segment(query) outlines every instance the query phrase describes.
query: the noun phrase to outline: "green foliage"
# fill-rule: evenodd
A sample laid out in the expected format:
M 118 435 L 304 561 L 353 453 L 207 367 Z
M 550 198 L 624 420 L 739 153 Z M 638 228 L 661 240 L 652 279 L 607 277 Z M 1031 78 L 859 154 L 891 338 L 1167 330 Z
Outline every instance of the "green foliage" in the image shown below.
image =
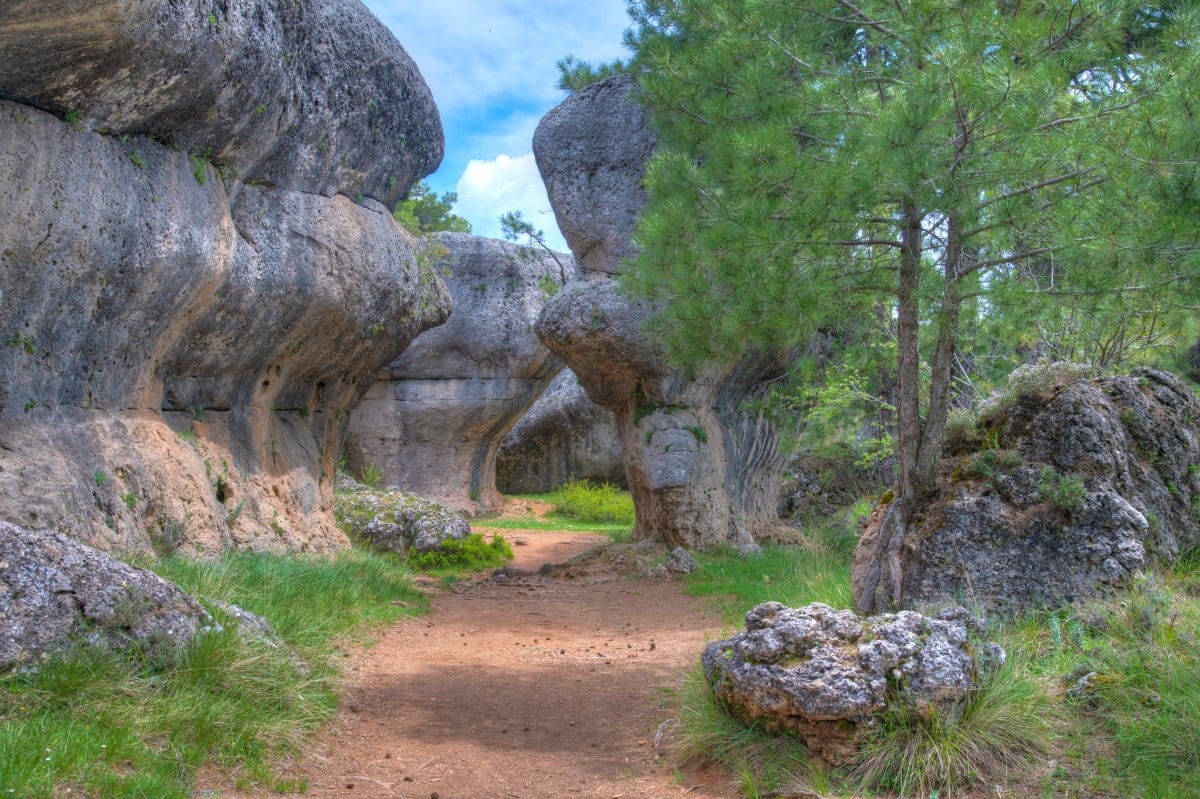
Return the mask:
M 93 474 L 94 482 L 97 488 L 101 488 L 109 482 L 109 478 L 105 472 L 100 469 L 96 469 Z
M 556 295 L 560 289 L 560 284 L 549 275 L 546 275 L 538 280 L 538 287 L 546 298 L 550 298 Z
M 129 153 L 129 159 L 137 168 L 142 169 L 146 168 L 147 163 L 143 155 L 138 150 L 134 150 Z
M 557 513 L 587 522 L 613 522 L 632 525 L 635 520 L 635 509 L 629 493 L 607 483 L 597 485 L 587 479 L 566 483 L 545 497 L 552 503 Z
M 493 535 L 490 542 L 484 540 L 483 534 L 473 533 L 462 539 L 446 539 L 438 549 L 427 552 L 410 551 L 407 557 L 408 563 L 417 569 L 428 571 L 454 570 L 475 571 L 499 566 L 512 559 L 513 555 L 511 547 L 501 535 Z
M 457 193 L 447 192 L 439 196 L 423 181 L 411 188 L 405 198 L 400 201 L 394 210 L 394 219 L 411 232 L 427 234 L 442 231 L 469 233 L 471 229 L 469 221 L 453 213 L 453 207 L 457 200 Z
M 628 540 L 631 530 L 631 524 L 627 522 L 611 522 L 583 521 L 578 518 L 555 512 L 539 517 L 478 517 L 472 520 L 472 528 L 479 530 L 534 530 L 590 532 L 608 536 L 614 543 L 621 543 Z M 534 495 L 534 498 L 549 500 L 550 495 Z
M 65 120 L 68 125 L 77 130 L 82 130 L 83 126 L 83 112 L 77 109 L 68 109 L 65 114 Z
M 195 180 L 198 184 L 202 186 L 206 185 L 208 178 L 208 171 L 209 161 L 211 154 L 210 150 L 203 151 L 193 151 L 188 154 L 188 158 L 192 169 L 192 173 Z
M 371 488 L 376 488 L 380 486 L 383 478 L 382 470 L 374 463 L 369 462 L 362 465 L 357 478 L 359 482 Z
M 15 348 L 20 347 L 27 354 L 35 354 L 35 349 L 33 339 L 18 332 L 15 332 L 5 340 L 6 346 Z
M 138 500 L 136 494 L 131 492 L 120 495 L 120 498 L 123 503 L 129 510 L 133 510 L 137 505 Z
M 0 796 L 41 797 L 83 795 L 120 799 L 185 799 L 191 795 L 196 770 L 214 767 L 239 774 L 239 785 L 291 791 L 304 786 L 272 770 L 280 755 L 297 753 L 300 742 L 336 711 L 339 659 L 333 645 L 344 636 L 361 637 L 368 624 L 384 623 L 413 612 L 402 607 L 424 608 L 424 598 L 412 588 L 406 571 L 393 560 L 354 551 L 331 560 L 242 554 L 203 564 L 174 558 L 151 565 L 160 573 L 198 595 L 230 601 L 269 618 L 288 645 L 283 647 L 238 638 L 235 622 L 216 609 L 212 611 L 226 631 L 205 633 L 171 662 L 153 665 L 140 658 L 88 649 L 53 659 L 35 671 L 0 675 Z
M 988 479 L 994 477 L 997 473 L 1009 470 L 1021 464 L 1023 460 L 1018 451 L 1005 449 L 987 449 L 969 461 L 964 467 L 964 473 L 977 478 Z
M 536 246 L 551 257 L 566 275 L 566 269 L 558 254 L 553 251 L 546 242 L 544 231 L 536 228 L 532 223 L 525 219 L 521 211 L 510 211 L 502 214 L 499 220 L 505 240 L 523 245 L 522 256 L 528 258 L 533 256 L 530 247 Z
M 1052 467 L 1044 467 L 1039 474 L 1039 493 L 1042 499 L 1049 502 L 1057 509 L 1066 513 L 1073 512 L 1081 507 L 1086 495 L 1086 487 L 1080 478 L 1060 473 Z
M 568 55 L 556 62 L 556 66 L 559 71 L 558 89 L 573 92 L 612 76 L 627 73 L 632 70 L 632 62 L 618 60 L 608 63 L 594 65 L 579 59 L 573 55 Z

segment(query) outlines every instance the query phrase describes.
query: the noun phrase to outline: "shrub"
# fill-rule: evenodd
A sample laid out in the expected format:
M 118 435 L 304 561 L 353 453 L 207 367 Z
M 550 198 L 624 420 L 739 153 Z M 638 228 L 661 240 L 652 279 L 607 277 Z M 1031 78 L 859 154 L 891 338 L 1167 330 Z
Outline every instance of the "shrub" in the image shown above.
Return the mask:
M 568 482 L 550 494 L 548 498 L 557 513 L 591 522 L 616 522 L 633 524 L 635 517 L 635 509 L 630 495 L 607 483 L 598 485 L 586 480 Z
M 1058 387 L 1067 386 L 1093 376 L 1096 371 L 1092 365 L 1058 361 L 1054 362 L 1025 364 L 1016 368 L 1009 374 L 1005 388 L 998 391 L 980 405 L 979 414 L 981 420 L 993 419 L 1005 412 L 1021 396 L 1046 394 Z
M 383 476 L 381 469 L 373 463 L 366 463 L 361 467 L 358 477 L 359 482 L 371 488 L 377 488 L 381 484 Z
M 1043 500 L 1050 502 L 1058 510 L 1069 513 L 1081 507 L 1086 493 L 1085 485 L 1080 478 L 1061 474 L 1052 467 L 1044 467 L 1039 474 L 1039 492 Z
M 486 542 L 481 533 L 473 533 L 463 539 L 448 539 L 443 541 L 439 549 L 427 552 L 410 551 L 407 560 L 414 568 L 430 571 L 453 569 L 458 570 L 474 571 L 499 566 L 512 559 L 513 555 L 511 547 L 501 535 L 493 535 L 491 542 Z

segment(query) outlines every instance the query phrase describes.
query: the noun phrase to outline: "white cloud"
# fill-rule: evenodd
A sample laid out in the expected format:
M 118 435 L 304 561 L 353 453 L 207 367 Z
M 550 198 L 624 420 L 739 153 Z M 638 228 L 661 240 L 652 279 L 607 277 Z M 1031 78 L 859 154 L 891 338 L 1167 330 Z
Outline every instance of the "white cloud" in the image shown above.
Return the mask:
M 556 226 L 551 208 L 532 153 L 513 157 L 503 154 L 489 160 L 470 160 L 457 185 L 458 201 L 456 212 L 470 220 L 475 234 L 497 238 L 503 237 L 499 222 L 500 215 L 508 211 L 521 211 L 523 217 L 545 233 L 546 243 L 553 249 L 567 252 L 567 247 Z

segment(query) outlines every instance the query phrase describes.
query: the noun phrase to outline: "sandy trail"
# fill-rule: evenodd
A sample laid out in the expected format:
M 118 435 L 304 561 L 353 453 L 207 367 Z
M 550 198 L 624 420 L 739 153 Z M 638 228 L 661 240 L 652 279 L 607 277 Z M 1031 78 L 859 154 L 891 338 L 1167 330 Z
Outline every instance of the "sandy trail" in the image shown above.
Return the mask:
M 653 745 L 657 728 L 669 713 L 664 689 L 678 684 L 682 671 L 697 661 L 703 643 L 720 635 L 721 621 L 698 600 L 685 596 L 675 580 L 622 579 L 611 574 L 573 570 L 550 577 L 525 576 L 504 582 L 487 581 L 449 591 L 434 588 L 430 615 L 404 620 L 380 632 L 374 647 L 352 654 L 351 681 L 337 718 L 318 736 L 306 761 L 286 772 L 308 780 L 307 796 L 424 799 L 544 799 L 568 797 L 732 797 L 737 795 L 716 779 L 691 774 L 683 779 Z M 560 563 L 605 539 L 575 532 L 506 531 L 507 539 L 521 539 L 513 566 L 533 572 L 544 563 Z M 245 794 L 222 787 L 220 797 L 265 797 L 270 794 Z

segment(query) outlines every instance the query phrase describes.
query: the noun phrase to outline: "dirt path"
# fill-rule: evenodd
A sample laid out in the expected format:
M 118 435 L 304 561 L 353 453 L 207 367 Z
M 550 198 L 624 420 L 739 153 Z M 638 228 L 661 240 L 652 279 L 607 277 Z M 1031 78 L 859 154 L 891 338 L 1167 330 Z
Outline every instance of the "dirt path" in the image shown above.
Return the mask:
M 383 631 L 373 647 L 355 655 L 341 713 L 316 740 L 312 753 L 295 775 L 308 781 L 307 796 L 438 799 L 556 799 L 567 797 L 704 797 L 720 799 L 737 795 L 717 779 L 694 775 L 681 778 L 653 747 L 656 731 L 666 714 L 664 688 L 676 684 L 682 671 L 696 661 L 703 643 L 720 633 L 720 620 L 699 601 L 685 596 L 674 580 L 623 579 L 597 570 L 573 569 L 547 577 L 530 575 L 505 581 L 487 581 L 449 591 L 434 588 L 430 615 L 401 622 Z M 587 534 L 507 530 L 504 536 L 524 543 L 515 547 L 517 569 L 535 572 L 543 563 L 560 563 L 605 539 Z M 221 798 L 250 796 L 224 788 Z

